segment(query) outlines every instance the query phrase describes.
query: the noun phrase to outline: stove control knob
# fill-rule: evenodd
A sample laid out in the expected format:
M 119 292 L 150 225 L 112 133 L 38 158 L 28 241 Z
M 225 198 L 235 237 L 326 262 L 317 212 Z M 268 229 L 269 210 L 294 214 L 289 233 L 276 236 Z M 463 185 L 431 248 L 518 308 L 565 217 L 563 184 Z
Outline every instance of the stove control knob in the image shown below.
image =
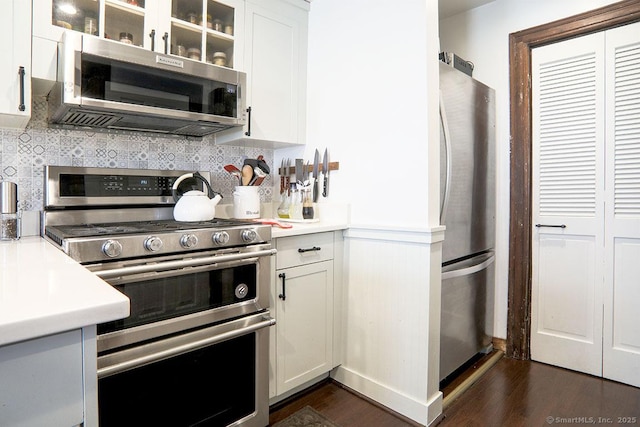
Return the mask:
M 116 240 L 108 240 L 102 244 L 102 252 L 107 256 L 111 258 L 117 257 L 121 255 L 122 251 L 122 245 Z
M 243 241 L 248 243 L 254 241 L 258 236 L 257 232 L 253 229 L 247 229 L 242 231 L 241 236 Z
M 159 237 L 153 236 L 147 238 L 144 242 L 144 248 L 152 252 L 156 252 L 160 250 L 162 248 L 163 244 L 162 240 Z
M 227 244 L 229 242 L 230 238 L 229 234 L 225 231 L 220 231 L 222 232 L 215 232 L 212 237 L 213 242 L 219 245 Z
M 185 234 L 181 236 L 180 241 L 181 246 L 185 248 L 191 248 L 195 247 L 198 243 L 198 239 L 196 235 L 192 234 Z

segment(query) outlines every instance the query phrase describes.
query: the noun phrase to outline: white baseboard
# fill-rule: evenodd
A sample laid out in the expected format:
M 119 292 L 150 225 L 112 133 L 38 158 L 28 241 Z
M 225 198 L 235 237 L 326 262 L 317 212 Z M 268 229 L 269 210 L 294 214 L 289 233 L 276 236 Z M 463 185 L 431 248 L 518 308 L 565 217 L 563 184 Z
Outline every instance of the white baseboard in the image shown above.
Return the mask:
M 391 389 L 384 385 L 342 366 L 340 366 L 332 372 L 332 378 L 359 393 L 414 421 L 423 425 L 429 425 L 435 421 L 442 412 L 442 393 L 439 391 L 433 396 L 426 401 L 419 401 L 396 390 Z

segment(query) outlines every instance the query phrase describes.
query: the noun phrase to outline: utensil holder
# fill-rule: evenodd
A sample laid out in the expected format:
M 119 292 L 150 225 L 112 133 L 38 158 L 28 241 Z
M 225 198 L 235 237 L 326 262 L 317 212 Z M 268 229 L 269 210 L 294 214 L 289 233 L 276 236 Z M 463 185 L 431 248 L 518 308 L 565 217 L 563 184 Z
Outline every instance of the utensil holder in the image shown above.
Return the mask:
M 260 217 L 260 198 L 258 192 L 258 186 L 236 186 L 233 195 L 233 210 L 235 219 L 252 219 Z

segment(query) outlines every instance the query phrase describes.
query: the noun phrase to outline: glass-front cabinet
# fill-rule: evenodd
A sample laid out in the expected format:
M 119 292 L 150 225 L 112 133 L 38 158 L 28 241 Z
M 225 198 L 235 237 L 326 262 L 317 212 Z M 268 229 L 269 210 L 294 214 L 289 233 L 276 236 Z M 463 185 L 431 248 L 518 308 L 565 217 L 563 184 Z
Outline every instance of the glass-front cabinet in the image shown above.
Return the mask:
M 56 42 L 60 40 L 64 31 L 76 31 L 91 35 L 141 47 L 158 52 L 173 54 L 200 61 L 228 67 L 234 67 L 234 58 L 238 48 L 234 35 L 242 33 L 243 0 L 49 0 L 45 2 L 38 1 L 38 7 L 34 7 L 33 22 L 33 33 L 34 37 Z

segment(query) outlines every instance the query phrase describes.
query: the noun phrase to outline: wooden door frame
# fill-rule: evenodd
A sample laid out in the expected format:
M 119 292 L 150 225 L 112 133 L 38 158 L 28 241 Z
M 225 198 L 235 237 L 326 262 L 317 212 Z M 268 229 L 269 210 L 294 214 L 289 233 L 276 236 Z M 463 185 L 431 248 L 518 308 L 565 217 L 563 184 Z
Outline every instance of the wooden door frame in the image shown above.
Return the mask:
M 531 204 L 532 160 L 531 54 L 533 48 L 631 23 L 640 20 L 640 2 L 636 0 L 625 0 L 592 11 L 510 34 L 509 38 L 510 94 L 510 208 L 507 339 L 506 346 L 507 356 L 518 359 L 530 359 L 532 262 L 532 208 Z

